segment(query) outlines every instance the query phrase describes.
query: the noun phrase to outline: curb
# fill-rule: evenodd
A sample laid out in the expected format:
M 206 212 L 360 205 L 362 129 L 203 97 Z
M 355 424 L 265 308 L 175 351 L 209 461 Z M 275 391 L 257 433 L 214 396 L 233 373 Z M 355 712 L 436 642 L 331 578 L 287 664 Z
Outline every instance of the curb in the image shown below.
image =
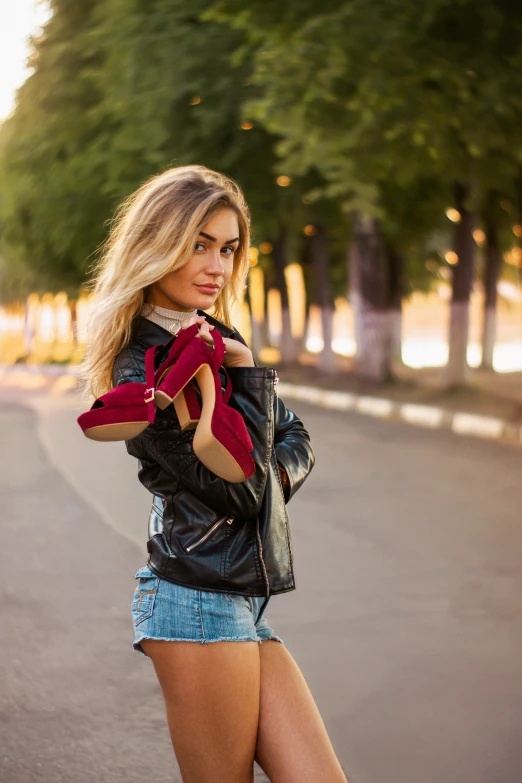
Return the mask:
M 18 364 L 0 364 L 0 374 L 22 373 L 21 372 L 36 374 L 42 374 L 55 376 L 68 375 L 77 375 L 77 369 L 75 365 L 47 364 L 34 364 L 28 365 L 24 363 L 20 363 Z
M 436 406 L 427 406 L 419 404 L 399 402 L 384 398 L 359 395 L 347 392 L 335 391 L 309 386 L 303 386 L 279 381 L 278 392 L 287 397 L 335 410 L 350 410 L 364 415 L 400 421 L 417 426 L 433 429 L 440 428 L 448 429 L 457 434 L 503 441 L 522 447 L 522 427 L 508 422 L 502 419 L 463 412 L 455 412 Z
M 472 436 L 490 440 L 496 440 L 522 447 L 522 427 L 508 422 L 502 419 L 464 412 L 455 412 L 436 406 L 429 406 L 413 403 L 400 402 L 384 398 L 295 384 L 278 381 L 278 392 L 286 397 L 298 400 L 329 409 L 343 411 L 351 411 L 364 415 L 393 420 L 431 429 L 441 428 L 450 430 L 457 435 Z M 0 364 L 0 375 L 23 372 L 56 376 L 77 375 L 77 367 L 73 365 L 52 365 Z

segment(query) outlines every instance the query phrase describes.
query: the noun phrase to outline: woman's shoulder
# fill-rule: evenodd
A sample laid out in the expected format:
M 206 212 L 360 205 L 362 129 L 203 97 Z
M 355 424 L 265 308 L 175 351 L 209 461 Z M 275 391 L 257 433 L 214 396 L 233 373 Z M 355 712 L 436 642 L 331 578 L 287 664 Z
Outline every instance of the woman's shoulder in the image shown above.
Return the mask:
M 129 342 L 115 357 L 112 369 L 112 378 L 113 386 L 117 386 L 123 383 L 134 381 L 145 382 L 145 359 L 146 347 L 137 342 L 133 343 Z
M 167 330 L 139 313 L 132 319 L 129 339 L 125 346 L 115 356 L 112 373 L 113 384 L 118 385 L 123 382 L 134 381 L 145 381 L 145 355 L 148 349 L 156 344 L 165 347 L 156 354 L 155 361 L 160 363 L 170 348 L 173 337 Z
M 145 381 L 145 354 L 149 346 L 155 343 L 165 342 L 164 338 L 160 339 L 161 335 L 153 334 L 156 325 L 139 315 L 132 320 L 130 336 L 128 342 L 115 356 L 112 369 L 112 379 L 114 387 L 129 381 Z

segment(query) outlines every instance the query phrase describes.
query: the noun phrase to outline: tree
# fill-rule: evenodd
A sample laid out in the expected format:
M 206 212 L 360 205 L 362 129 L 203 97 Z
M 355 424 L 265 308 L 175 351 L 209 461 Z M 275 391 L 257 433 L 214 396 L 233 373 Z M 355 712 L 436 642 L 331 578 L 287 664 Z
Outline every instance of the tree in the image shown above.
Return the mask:
M 0 136 L 1 219 L 4 253 L 32 271 L 43 284 L 75 287 L 84 272 L 87 257 L 104 237 L 103 222 L 107 216 L 108 203 L 101 192 L 103 174 L 90 154 L 90 148 L 97 131 L 92 109 L 99 99 L 91 75 L 92 69 L 97 67 L 97 58 L 86 54 L 85 44 L 98 0 L 87 0 L 81 4 L 68 0 L 52 0 L 52 14 L 41 37 L 33 42 L 32 64 L 34 71 L 19 91 L 15 112 L 2 126 Z
M 451 192 L 470 194 L 475 201 L 480 198 L 480 186 L 498 150 L 515 160 L 521 156 L 516 134 L 522 106 L 517 84 L 521 55 L 522 12 L 510 3 L 428 0 L 413 5 L 405 1 L 368 3 L 363 0 L 329 0 L 319 10 L 310 3 L 286 2 L 283 14 L 272 4 L 223 0 L 216 4 L 214 13 L 234 26 L 250 31 L 251 55 L 255 62 L 254 81 L 261 95 L 247 107 L 268 129 L 284 138 L 277 148 L 289 172 L 304 172 L 315 165 L 329 183 L 329 195 L 341 198 L 357 224 L 353 235 L 367 243 L 369 227 L 373 225 L 372 254 L 360 248 L 354 257 L 373 269 L 373 287 L 382 290 L 383 250 L 377 245 L 388 242 L 388 228 L 395 220 L 396 204 L 386 197 L 388 182 L 404 193 L 422 181 L 431 180 L 432 205 L 441 211 Z M 471 278 L 473 255 L 470 251 L 455 264 L 450 339 L 452 360 L 446 376 L 449 386 L 463 381 L 466 363 L 462 345 L 467 343 L 469 288 L 462 282 Z M 471 218 L 477 203 L 464 203 L 459 195 L 459 205 L 469 213 L 456 235 L 460 252 L 472 248 L 462 232 L 472 232 Z M 389 318 L 374 318 L 375 329 L 389 329 Z M 387 360 L 376 363 L 382 378 L 390 365 Z M 388 335 L 382 334 L 377 341 L 384 346 L 392 346 Z M 376 313 L 380 310 L 368 298 L 365 308 Z M 410 221 L 417 223 L 414 206 Z M 402 254 L 404 246 L 398 245 L 394 250 Z M 361 218 L 366 230 L 356 227 Z
M 0 131 L 0 231 L 5 256 L 42 274 L 47 284 L 68 282 L 75 287 L 83 280 L 91 259 L 105 238 L 109 221 L 118 203 L 150 176 L 173 164 L 201 163 L 235 177 L 242 185 L 253 213 L 255 234 L 273 231 L 277 224 L 277 206 L 281 190 L 275 182 L 273 140 L 263 128 L 241 121 L 241 105 L 247 94 L 250 66 L 231 63 L 231 54 L 241 41 L 241 34 L 199 19 L 205 3 L 199 0 L 189 6 L 179 0 L 159 0 L 152 5 L 135 0 L 88 0 L 80 4 L 72 0 L 53 0 L 51 17 L 40 40 L 34 42 L 33 73 L 20 90 L 16 110 Z

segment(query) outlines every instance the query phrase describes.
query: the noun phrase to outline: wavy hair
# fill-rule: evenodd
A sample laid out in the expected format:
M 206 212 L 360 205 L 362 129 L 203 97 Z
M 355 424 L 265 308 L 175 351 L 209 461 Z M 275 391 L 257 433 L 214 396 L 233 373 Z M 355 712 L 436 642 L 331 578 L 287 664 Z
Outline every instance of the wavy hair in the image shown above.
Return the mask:
M 115 357 L 130 340 L 132 319 L 139 313 L 147 297 L 147 288 L 166 274 L 179 268 L 189 261 L 199 234 L 205 223 L 221 208 L 230 208 L 236 213 L 239 226 L 239 243 L 235 252 L 232 275 L 217 297 L 210 314 L 230 327 L 230 306 L 239 299 L 246 287 L 249 268 L 248 250 L 250 242 L 250 213 L 239 184 L 228 177 L 199 164 L 171 168 L 149 179 L 120 206 L 115 215 L 102 254 L 92 269 L 92 279 L 85 284 L 91 294 L 85 352 L 80 368 L 81 400 L 86 403 L 112 388 L 112 370 Z

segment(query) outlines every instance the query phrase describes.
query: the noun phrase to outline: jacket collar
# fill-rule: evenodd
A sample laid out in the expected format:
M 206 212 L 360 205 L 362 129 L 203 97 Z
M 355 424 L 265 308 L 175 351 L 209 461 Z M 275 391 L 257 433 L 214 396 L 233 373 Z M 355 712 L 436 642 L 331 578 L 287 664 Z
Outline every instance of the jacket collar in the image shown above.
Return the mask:
M 147 347 L 157 344 L 168 342 L 173 336 L 170 332 L 162 327 L 158 324 L 139 314 L 134 317 L 132 323 L 131 340 L 135 340 L 141 343 Z M 236 339 L 236 330 L 227 326 L 223 323 L 202 310 L 197 310 L 198 315 L 205 316 L 208 323 L 215 326 L 219 330 L 223 337 Z

